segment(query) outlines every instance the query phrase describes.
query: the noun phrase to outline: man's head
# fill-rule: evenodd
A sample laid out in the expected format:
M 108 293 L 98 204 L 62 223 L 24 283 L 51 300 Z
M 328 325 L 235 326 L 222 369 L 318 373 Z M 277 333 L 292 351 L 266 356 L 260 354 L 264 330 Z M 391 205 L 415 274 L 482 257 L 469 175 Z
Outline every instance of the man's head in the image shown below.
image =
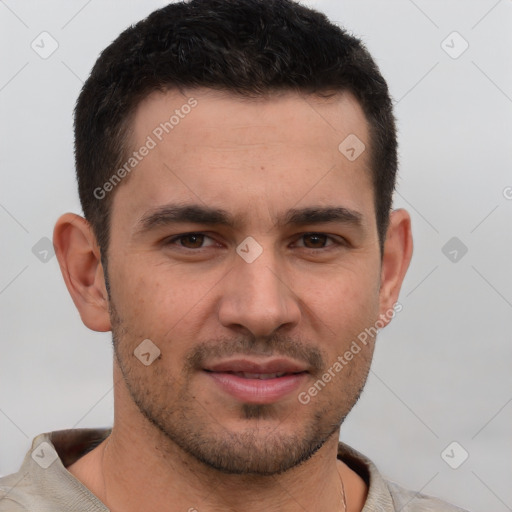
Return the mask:
M 131 133 L 134 113 L 141 100 L 153 91 L 203 87 L 225 91 L 244 97 L 265 97 L 281 91 L 292 91 L 326 96 L 349 90 L 362 106 L 369 128 L 367 146 L 380 244 L 384 239 L 391 206 L 397 165 L 397 148 L 395 126 L 387 85 L 370 55 L 360 41 L 329 21 L 324 15 L 288 0 L 195 0 L 171 4 L 124 31 L 100 56 L 82 90 L 75 111 L 75 156 L 80 198 L 86 219 L 91 223 L 104 257 L 107 257 L 111 204 L 117 189 L 116 172 L 124 166 L 130 173 L 134 167 L 125 165 L 136 148 Z
M 396 140 L 386 85 L 364 48 L 320 15 L 287 1 L 202 1 L 168 6 L 126 32 L 103 53 L 84 89 L 77 106 L 77 164 L 81 197 L 88 222 L 70 214 L 60 217 L 53 240 L 66 283 L 85 324 L 93 330 L 114 332 L 116 428 L 151 433 L 162 452 L 180 453 L 219 471 L 268 475 L 286 471 L 311 457 L 334 436 L 364 387 L 374 347 L 375 330 L 389 323 L 412 252 L 409 216 L 402 211 L 389 212 L 396 165 Z M 108 264 L 109 290 L 101 257 Z M 104 254 L 108 237 L 108 261 Z

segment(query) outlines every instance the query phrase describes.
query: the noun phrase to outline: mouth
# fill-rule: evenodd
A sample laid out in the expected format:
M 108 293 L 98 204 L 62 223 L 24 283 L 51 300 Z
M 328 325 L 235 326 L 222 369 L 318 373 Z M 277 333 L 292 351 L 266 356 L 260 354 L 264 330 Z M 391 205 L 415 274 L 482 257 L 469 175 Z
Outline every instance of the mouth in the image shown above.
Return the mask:
M 274 373 L 259 373 L 237 372 L 223 372 L 226 373 L 230 373 L 235 376 L 247 379 L 254 379 L 265 380 L 279 378 L 288 375 L 293 375 L 297 373 L 278 372 Z M 297 372 L 300 373 L 302 372 Z
M 236 373 L 243 374 L 251 378 L 255 378 L 250 375 L 279 375 L 300 373 L 308 371 L 308 366 L 287 358 L 255 359 L 238 357 L 208 364 L 204 369 L 211 372 Z
M 232 359 L 209 365 L 203 369 L 205 373 L 215 384 L 218 389 L 243 403 L 262 404 L 274 403 L 284 399 L 299 388 L 309 374 L 307 367 L 289 359 L 256 360 L 242 359 Z

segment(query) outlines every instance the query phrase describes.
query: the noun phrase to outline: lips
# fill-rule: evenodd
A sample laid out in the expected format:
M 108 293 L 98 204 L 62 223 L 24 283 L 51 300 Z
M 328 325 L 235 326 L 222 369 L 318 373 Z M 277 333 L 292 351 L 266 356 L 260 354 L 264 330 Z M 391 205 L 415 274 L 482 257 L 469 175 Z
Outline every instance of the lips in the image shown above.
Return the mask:
M 253 360 L 242 358 L 238 358 L 211 364 L 204 368 L 206 374 L 221 390 L 241 402 L 246 403 L 262 404 L 276 402 L 285 398 L 292 392 L 297 390 L 308 374 L 307 367 L 290 359 L 281 358 L 268 360 Z
M 238 372 L 232 372 L 232 374 L 241 377 L 249 379 L 257 379 L 264 380 L 276 378 L 281 377 L 288 374 L 289 373 L 284 372 L 272 373 L 260 373 Z
M 289 359 L 283 358 L 277 358 L 269 360 L 255 360 L 243 358 L 235 358 L 237 359 L 226 360 L 206 366 L 204 370 L 214 372 L 223 372 L 267 375 L 274 374 L 289 374 L 305 372 L 308 368 L 306 366 Z

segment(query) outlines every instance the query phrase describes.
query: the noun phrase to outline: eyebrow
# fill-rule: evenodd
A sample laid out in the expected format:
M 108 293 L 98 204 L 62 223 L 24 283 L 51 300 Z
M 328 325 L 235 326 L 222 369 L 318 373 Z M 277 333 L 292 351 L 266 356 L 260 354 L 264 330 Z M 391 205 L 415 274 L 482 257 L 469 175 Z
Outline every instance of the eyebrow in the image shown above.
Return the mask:
M 177 223 L 191 223 L 212 226 L 223 226 L 235 229 L 239 223 L 232 214 L 221 208 L 214 208 L 198 204 L 188 204 L 184 205 L 170 204 L 146 212 L 137 223 L 135 233 L 140 234 L 150 231 L 159 227 Z M 363 216 L 360 212 L 343 207 L 314 206 L 298 209 L 294 208 L 287 211 L 275 221 L 276 227 L 293 226 L 298 226 L 310 224 L 331 223 L 340 223 L 352 225 L 356 227 L 362 227 Z
M 283 219 L 278 219 L 277 226 L 287 225 L 298 226 L 313 223 L 336 223 L 352 224 L 358 227 L 362 226 L 362 214 L 353 210 L 343 207 L 309 207 L 301 209 L 291 209 L 287 211 Z

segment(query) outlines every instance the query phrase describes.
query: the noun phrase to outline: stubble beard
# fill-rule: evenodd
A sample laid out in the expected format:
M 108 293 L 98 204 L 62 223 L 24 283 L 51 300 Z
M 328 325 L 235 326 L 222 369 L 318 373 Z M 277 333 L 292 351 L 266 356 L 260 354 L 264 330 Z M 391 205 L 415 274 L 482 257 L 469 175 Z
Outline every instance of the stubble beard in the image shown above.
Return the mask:
M 365 383 L 369 367 L 345 399 L 337 397 L 340 403 L 334 403 L 323 400 L 305 405 L 298 405 L 305 418 L 292 432 L 279 426 L 278 417 L 284 424 L 287 418 L 278 404 L 240 404 L 239 419 L 246 427 L 235 431 L 227 429 L 218 418 L 214 417 L 191 391 L 189 385 L 191 372 L 184 369 L 180 386 L 168 373 L 162 365 L 143 366 L 126 347 L 130 346 L 128 330 L 110 301 L 114 353 L 129 394 L 143 416 L 170 443 L 158 448 L 164 453 L 174 456 L 177 447 L 210 469 L 229 474 L 266 476 L 277 475 L 297 466 L 311 458 L 339 429 L 348 413 L 359 398 Z M 320 353 L 315 353 L 303 346 L 312 361 L 321 369 L 325 367 Z M 241 353 L 241 347 L 251 347 L 251 340 L 241 340 L 237 345 L 237 353 Z M 197 356 L 197 352 L 188 359 L 189 367 Z M 268 343 L 273 350 L 280 344 Z

